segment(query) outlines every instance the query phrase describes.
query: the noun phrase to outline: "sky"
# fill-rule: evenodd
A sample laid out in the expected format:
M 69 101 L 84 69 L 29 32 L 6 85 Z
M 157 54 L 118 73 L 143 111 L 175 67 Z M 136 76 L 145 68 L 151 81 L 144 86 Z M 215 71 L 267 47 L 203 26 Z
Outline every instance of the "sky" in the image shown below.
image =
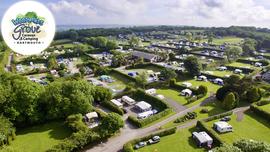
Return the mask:
M 205 27 L 225 27 L 233 25 L 244 26 L 248 26 L 265 27 L 270 28 L 270 5 L 269 0 L 36 0 L 43 3 L 51 10 L 55 17 L 56 23 L 59 25 L 77 25 L 106 24 L 129 25 L 185 25 Z M 0 17 L 1 19 L 7 8 L 19 0 L 0 0 Z

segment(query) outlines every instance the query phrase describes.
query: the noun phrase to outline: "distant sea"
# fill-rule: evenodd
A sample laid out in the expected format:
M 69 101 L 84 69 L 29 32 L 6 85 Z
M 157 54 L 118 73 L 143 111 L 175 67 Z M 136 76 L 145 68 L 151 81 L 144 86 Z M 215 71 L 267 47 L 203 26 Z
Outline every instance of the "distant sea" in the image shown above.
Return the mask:
M 116 28 L 127 27 L 131 27 L 134 25 L 117 25 L 113 24 L 111 25 L 107 24 L 109 25 L 57 25 L 57 31 L 64 31 L 72 29 L 85 29 L 100 28 Z

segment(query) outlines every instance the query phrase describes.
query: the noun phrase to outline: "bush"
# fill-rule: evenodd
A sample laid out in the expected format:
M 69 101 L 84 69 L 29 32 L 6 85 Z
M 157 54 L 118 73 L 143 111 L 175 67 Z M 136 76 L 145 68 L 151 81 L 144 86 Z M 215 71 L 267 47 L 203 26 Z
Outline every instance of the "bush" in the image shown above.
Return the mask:
M 200 110 L 200 113 L 208 113 L 210 111 L 206 108 L 204 108 Z
M 74 131 L 76 132 L 80 130 L 83 130 L 88 129 L 87 127 L 82 120 L 83 120 L 83 116 L 80 114 L 72 114 L 74 115 L 70 115 L 66 118 L 66 122 L 69 127 Z
M 125 144 L 124 144 L 123 148 L 123 152 L 134 152 L 133 146 L 137 143 L 143 141 L 145 141 L 155 136 L 159 136 L 162 137 L 170 135 L 175 133 L 177 129 L 177 128 L 174 127 L 174 128 L 164 130 L 154 134 L 151 134 L 147 136 L 141 138 L 135 139 L 130 141 Z
M 258 101 L 261 99 L 261 92 L 259 88 L 252 87 L 254 88 L 249 89 L 246 94 L 246 96 L 247 100 L 251 103 Z
M 201 94 L 205 96 L 207 94 L 208 90 L 208 88 L 206 86 L 202 85 L 201 84 L 197 90 L 196 89 L 196 94 L 199 95 Z
M 223 118 L 223 117 L 232 115 L 233 113 L 234 112 L 231 111 L 227 112 L 213 116 L 209 117 L 203 120 L 206 122 L 218 119 Z
M 235 146 L 242 150 L 244 152 L 269 152 L 270 150 L 270 144 L 266 143 L 267 142 L 263 142 L 252 140 L 243 139 L 233 143 L 233 146 Z
M 190 120 L 195 119 L 197 117 L 197 113 L 195 112 L 188 112 L 187 114 L 182 117 L 178 118 L 173 122 L 176 123 L 180 123 Z
M 239 100 L 236 96 L 235 93 L 231 92 L 229 93 L 228 93 L 223 101 L 223 105 L 222 103 L 224 109 L 229 110 L 233 109 L 234 108 L 238 105 Z
M 258 106 L 263 106 L 269 104 L 270 104 L 270 100 L 263 100 L 259 101 L 255 104 Z

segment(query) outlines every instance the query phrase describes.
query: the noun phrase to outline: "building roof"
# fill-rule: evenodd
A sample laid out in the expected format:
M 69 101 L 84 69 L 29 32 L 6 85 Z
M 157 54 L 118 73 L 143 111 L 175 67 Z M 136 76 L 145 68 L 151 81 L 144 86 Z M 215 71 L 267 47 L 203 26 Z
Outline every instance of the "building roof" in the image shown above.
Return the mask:
M 122 96 L 122 100 L 128 104 L 133 105 L 131 104 L 135 104 L 135 100 L 131 98 L 128 96 Z
M 97 118 L 98 118 L 98 116 L 97 112 L 92 112 L 88 113 L 85 115 L 88 119 Z
M 195 136 L 200 142 L 201 143 L 205 143 L 209 141 L 213 141 L 213 139 L 205 132 L 198 132 L 200 133 L 196 132 L 191 133 L 194 135 L 192 136 Z
M 150 60 L 154 58 L 155 57 L 157 57 L 157 55 L 143 52 L 138 51 L 134 51 L 133 50 L 132 55 L 137 57 L 141 57 L 145 59 Z
M 141 101 L 137 103 L 136 106 L 143 110 L 146 110 L 151 108 L 151 105 L 148 103 L 144 101 Z

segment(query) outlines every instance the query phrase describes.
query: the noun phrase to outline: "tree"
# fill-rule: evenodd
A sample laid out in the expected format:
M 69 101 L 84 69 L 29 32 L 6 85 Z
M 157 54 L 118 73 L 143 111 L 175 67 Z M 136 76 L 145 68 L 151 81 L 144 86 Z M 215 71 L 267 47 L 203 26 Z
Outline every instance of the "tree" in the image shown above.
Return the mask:
M 77 81 L 66 80 L 64 81 L 55 81 L 51 83 L 47 86 L 45 91 L 41 96 L 42 111 L 44 112 L 44 115 L 46 119 L 51 120 L 63 118 L 66 118 L 68 115 L 80 113 L 84 114 L 92 110 L 92 103 L 94 99 L 93 97 L 95 93 L 93 86 L 86 81 L 81 80 Z
M 107 38 L 100 36 L 96 38 L 96 46 L 95 47 L 106 49 L 107 41 L 108 41 Z
M 94 100 L 95 102 L 100 103 L 110 101 L 112 98 L 112 93 L 106 88 L 97 86 L 96 88 L 95 86 Z
M 252 88 L 251 88 L 246 92 L 246 96 L 247 100 L 251 103 L 258 101 L 261 99 L 261 95 L 260 90 L 259 88 L 254 87 Z
M 4 143 L 8 143 L 8 138 L 12 137 L 10 138 L 14 139 L 15 137 L 15 130 L 12 123 L 5 117 L 1 115 L 0 116 L 0 146 L 4 145 Z
M 238 83 L 240 83 L 238 82 L 242 79 L 241 78 L 239 75 L 231 74 L 233 75 L 229 75 L 231 76 L 229 77 L 224 80 L 225 84 L 230 85 L 234 85 Z
M 208 44 L 212 44 L 213 42 L 213 36 L 211 35 L 209 36 L 208 37 Z
M 114 134 L 121 128 L 124 126 L 124 122 L 121 117 L 121 116 L 115 113 L 110 113 L 104 117 L 101 121 L 100 126 L 100 131 L 101 131 L 103 136 L 109 136 Z
M 55 55 L 51 55 L 50 57 L 49 55 L 48 61 L 47 65 L 48 63 L 48 69 L 52 70 L 53 69 L 57 69 L 58 67 L 58 65 Z
M 230 62 L 235 60 L 240 56 L 242 52 L 242 48 L 238 46 L 230 46 L 226 47 L 225 53 L 228 61 Z
M 192 41 L 193 37 L 192 39 L 192 34 L 193 33 L 190 32 L 186 33 L 186 38 L 189 40 L 187 41 Z
M 222 87 L 217 90 L 216 97 L 219 101 L 223 101 L 225 97 L 228 93 L 229 92 L 231 92 L 231 90 L 229 86 L 224 86 Z
M 139 38 L 134 36 L 132 36 L 129 41 L 129 45 L 133 48 L 139 46 L 141 42 Z
M 219 147 L 214 148 L 212 151 L 215 152 L 242 152 L 241 149 L 240 149 L 237 147 L 231 145 L 225 144 Z
M 113 67 L 118 67 L 126 64 L 127 63 L 126 56 L 125 55 L 121 53 L 122 54 L 114 55 L 112 58 L 112 63 L 111 63 Z
M 224 109 L 229 110 L 233 109 L 234 108 L 238 105 L 239 99 L 237 99 L 236 94 L 236 93 L 231 92 L 227 94 L 224 99 L 223 104 Z
M 106 49 L 108 50 L 112 50 L 117 48 L 118 46 L 118 45 L 115 41 L 109 40 L 108 42 L 107 40 Z
M 143 72 L 137 76 L 136 79 L 137 84 L 139 85 L 143 88 L 145 88 L 145 86 L 147 83 L 147 79 L 148 77 L 146 72 Z
M 257 141 L 249 139 L 243 139 L 233 143 L 233 145 L 237 147 L 243 151 L 244 152 L 269 152 L 270 150 L 270 145 L 269 143 Z
M 70 33 L 70 39 L 73 41 L 77 41 L 79 36 L 79 35 L 75 30 L 71 30 Z
M 198 89 L 196 91 L 198 95 L 201 94 L 206 95 L 208 91 L 208 88 L 206 86 L 202 85 L 200 85 Z
M 166 80 L 170 80 L 176 78 L 177 76 L 177 75 L 174 70 L 166 68 L 165 68 L 163 69 L 162 69 L 160 73 L 160 77 Z
M 186 70 L 187 70 L 189 74 L 195 76 L 200 75 L 201 67 L 201 65 L 197 57 L 193 56 L 191 56 L 187 57 L 184 61 L 184 66 Z
M 195 37 L 195 40 L 199 42 L 199 43 L 203 40 L 203 36 L 201 35 L 199 35 Z
M 245 55 L 254 55 L 254 53 L 252 52 L 256 51 L 256 49 L 257 41 L 253 39 L 248 38 L 247 40 L 246 38 L 242 46 L 243 51 Z
M 86 68 L 83 66 L 79 68 L 79 72 L 83 75 L 87 74 L 86 73 Z

